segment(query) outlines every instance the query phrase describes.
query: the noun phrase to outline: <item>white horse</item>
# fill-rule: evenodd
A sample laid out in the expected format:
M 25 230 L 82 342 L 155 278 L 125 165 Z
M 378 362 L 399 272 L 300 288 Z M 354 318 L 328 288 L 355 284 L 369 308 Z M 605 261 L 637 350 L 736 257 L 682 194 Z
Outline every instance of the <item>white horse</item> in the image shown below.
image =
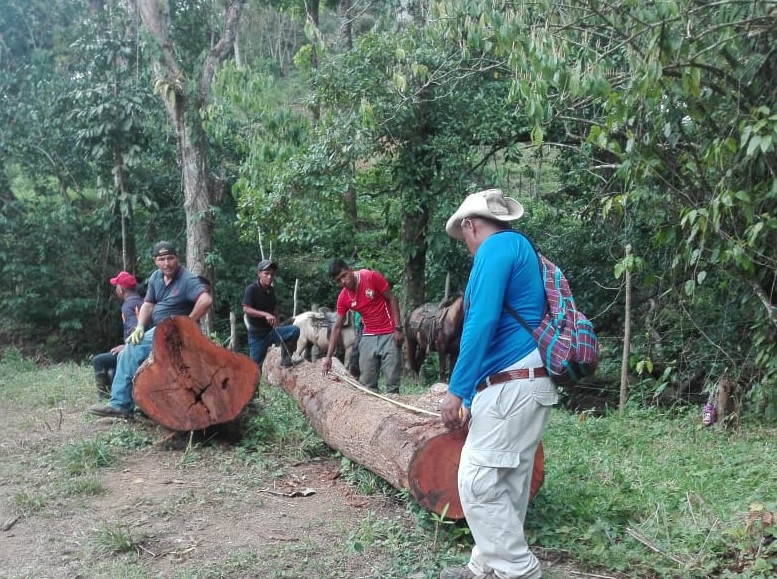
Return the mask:
M 300 334 L 295 355 L 313 360 L 324 355 L 328 348 L 329 342 L 329 335 L 337 315 L 331 312 L 308 311 L 300 314 L 295 317 L 292 323 L 300 328 Z M 345 353 L 344 365 L 348 368 L 351 354 L 356 340 L 356 331 L 354 327 L 352 315 L 349 311 L 341 331 L 338 347 L 343 349 Z

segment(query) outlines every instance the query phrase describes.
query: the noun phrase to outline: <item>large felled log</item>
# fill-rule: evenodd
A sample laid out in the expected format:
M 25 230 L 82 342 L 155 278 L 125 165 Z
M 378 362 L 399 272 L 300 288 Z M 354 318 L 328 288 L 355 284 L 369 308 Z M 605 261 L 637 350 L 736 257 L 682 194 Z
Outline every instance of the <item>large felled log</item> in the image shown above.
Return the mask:
M 322 376 L 320 363 L 305 363 L 290 370 L 279 368 L 278 352 L 270 352 L 264 364 L 265 372 L 271 382 L 282 387 L 295 400 L 312 427 L 329 446 L 381 477 L 397 489 L 406 489 L 421 506 L 455 520 L 462 518 L 463 514 L 458 494 L 457 474 L 461 451 L 466 435 L 466 428 L 450 430 L 443 425 L 438 415 L 430 411 L 419 412 L 365 392 L 350 384 L 344 369 L 337 359 L 333 359 L 333 373 L 337 379 Z M 544 468 L 541 445 L 536 455 L 532 483 L 532 497 L 538 491 L 542 483 Z M 401 399 L 406 406 L 415 407 L 406 397 Z
M 250 358 L 218 346 L 204 336 L 195 322 L 184 316 L 176 316 L 163 321 L 156 327 L 151 354 L 135 374 L 133 385 L 133 398 L 136 404 L 149 418 L 170 429 L 180 431 L 196 430 L 233 420 L 253 397 L 259 377 L 258 367 Z

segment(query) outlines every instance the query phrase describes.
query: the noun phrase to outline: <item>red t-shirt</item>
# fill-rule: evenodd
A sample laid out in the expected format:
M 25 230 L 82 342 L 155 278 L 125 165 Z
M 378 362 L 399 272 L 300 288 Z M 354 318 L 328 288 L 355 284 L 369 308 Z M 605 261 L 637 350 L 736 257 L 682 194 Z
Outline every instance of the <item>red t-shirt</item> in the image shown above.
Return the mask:
M 349 309 L 357 312 L 362 316 L 363 335 L 380 335 L 394 332 L 394 328 L 400 326 L 399 322 L 394 320 L 388 300 L 384 297 L 383 293 L 390 288 L 385 278 L 378 272 L 361 268 L 357 273 L 358 280 L 355 292 L 347 288 L 343 288 L 338 296 L 336 310 L 338 315 L 345 315 Z

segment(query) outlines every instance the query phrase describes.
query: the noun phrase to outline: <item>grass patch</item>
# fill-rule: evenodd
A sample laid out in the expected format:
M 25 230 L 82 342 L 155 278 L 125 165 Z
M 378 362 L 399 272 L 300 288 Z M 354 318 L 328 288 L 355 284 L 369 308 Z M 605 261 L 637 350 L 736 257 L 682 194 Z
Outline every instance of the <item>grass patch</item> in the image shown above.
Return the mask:
M 137 553 L 139 549 L 138 541 L 126 526 L 114 523 L 102 522 L 92 531 L 92 544 L 97 551 L 107 554 Z
M 100 480 L 97 476 L 91 474 L 72 478 L 68 478 L 63 481 L 60 488 L 60 493 L 65 496 L 94 496 L 101 495 L 104 491 L 104 487 Z
M 40 512 L 45 508 L 48 502 L 47 494 L 22 490 L 13 494 L 11 498 L 11 502 L 16 512 L 22 515 L 27 516 Z
M 62 455 L 60 462 L 64 471 L 68 475 L 81 475 L 97 469 L 109 466 L 116 462 L 116 456 L 108 441 L 100 438 L 95 438 L 71 443 L 65 446 L 61 453 Z
M 582 420 L 560 411 L 554 413 L 545 436 L 545 484 L 528 514 L 527 530 L 533 543 L 571 553 L 572 557 L 590 565 L 640 577 L 714 577 L 733 572 L 742 577 L 759 577 L 749 574 L 748 554 L 756 552 L 756 544 L 764 544 L 758 557 L 777 571 L 777 553 L 772 540 L 774 529 L 746 537 L 748 513 L 757 508 L 764 512 L 777 512 L 774 492 L 777 482 L 772 458 L 775 454 L 774 432 L 761 428 L 733 431 L 702 427 L 696 408 L 677 413 L 630 409 L 626 415 Z

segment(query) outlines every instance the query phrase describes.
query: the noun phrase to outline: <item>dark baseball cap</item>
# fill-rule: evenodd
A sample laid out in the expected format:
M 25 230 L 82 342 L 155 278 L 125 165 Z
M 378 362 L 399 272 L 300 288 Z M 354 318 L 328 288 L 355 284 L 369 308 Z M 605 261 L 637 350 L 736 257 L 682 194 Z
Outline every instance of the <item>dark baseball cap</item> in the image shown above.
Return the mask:
M 178 254 L 176 248 L 169 242 L 165 241 L 161 241 L 154 245 L 152 252 L 152 257 L 155 257 L 171 255 L 177 256 Z
M 257 267 L 257 271 L 261 272 L 267 270 L 277 270 L 279 265 L 275 262 L 267 259 L 263 259 L 258 263 Z

